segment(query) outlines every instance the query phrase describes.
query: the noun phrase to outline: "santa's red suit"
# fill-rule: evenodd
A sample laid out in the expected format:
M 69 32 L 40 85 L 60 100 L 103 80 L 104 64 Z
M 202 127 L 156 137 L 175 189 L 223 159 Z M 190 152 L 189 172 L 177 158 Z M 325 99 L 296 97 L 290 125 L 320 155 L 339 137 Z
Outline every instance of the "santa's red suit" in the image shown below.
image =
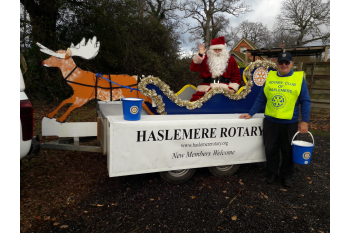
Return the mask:
M 212 88 L 221 87 L 224 89 L 230 89 L 236 92 L 238 89 L 241 81 L 241 77 L 238 66 L 234 58 L 230 55 L 226 49 L 225 39 L 224 37 L 220 37 L 212 40 L 211 45 L 206 55 L 196 54 L 193 58 L 190 69 L 195 72 L 200 72 L 199 77 L 204 82 L 197 86 L 197 91 L 192 97 L 190 101 L 195 101 L 201 98 L 207 92 Z M 219 54 L 213 51 L 216 49 L 221 49 L 221 52 Z

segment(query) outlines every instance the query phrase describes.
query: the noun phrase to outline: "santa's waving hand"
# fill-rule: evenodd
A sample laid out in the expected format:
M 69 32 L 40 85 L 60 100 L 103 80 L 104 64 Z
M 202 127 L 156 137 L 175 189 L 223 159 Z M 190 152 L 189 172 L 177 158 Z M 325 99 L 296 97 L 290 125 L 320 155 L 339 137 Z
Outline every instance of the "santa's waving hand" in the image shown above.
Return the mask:
M 205 47 L 203 43 L 199 45 L 199 54 L 203 54 L 208 50 L 203 48 Z
M 238 66 L 234 58 L 230 56 L 226 48 L 225 39 L 224 37 L 220 37 L 212 40 L 209 50 L 205 49 L 203 44 L 199 44 L 199 53 L 195 54 L 191 63 L 191 70 L 195 72 L 200 72 L 199 77 L 203 81 L 197 88 L 197 92 L 192 96 L 191 101 L 196 101 L 212 88 L 218 87 L 222 87 L 224 89 L 228 89 L 234 92 L 238 90 L 241 81 L 241 77 Z M 206 56 L 204 53 L 207 51 Z

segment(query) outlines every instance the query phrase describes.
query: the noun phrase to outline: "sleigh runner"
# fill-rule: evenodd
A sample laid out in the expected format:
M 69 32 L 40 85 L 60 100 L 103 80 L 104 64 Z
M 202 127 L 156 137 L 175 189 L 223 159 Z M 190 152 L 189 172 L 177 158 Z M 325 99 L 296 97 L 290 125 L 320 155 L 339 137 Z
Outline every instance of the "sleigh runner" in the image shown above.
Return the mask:
M 193 174 L 196 167 L 208 167 L 212 174 L 219 176 L 225 176 L 233 174 L 241 163 L 259 162 L 266 161 L 262 147 L 262 124 L 263 114 L 257 114 L 254 120 L 246 121 L 238 119 L 238 113 L 245 113 L 249 111 L 261 89 L 269 69 L 275 69 L 274 63 L 267 61 L 257 61 L 245 69 L 240 69 L 243 84 L 235 94 L 221 88 L 214 88 L 208 92 L 199 100 L 192 102 L 188 101 L 196 90 L 189 84 L 176 94 L 159 78 L 150 76 L 145 78 L 138 76 L 93 73 L 89 71 L 85 71 L 76 66 L 72 57 L 79 56 L 85 59 L 91 59 L 97 55 L 100 45 L 95 36 L 85 44 L 85 38 L 78 44 L 67 49 L 54 52 L 37 43 L 43 52 L 52 56 L 44 61 L 43 65 L 49 67 L 58 67 L 61 71 L 63 77 L 74 90 L 74 94 L 63 102 L 43 119 L 42 136 L 72 137 L 73 139 L 42 143 L 42 148 L 100 152 L 107 155 L 107 165 L 110 177 L 154 172 L 160 172 L 162 179 L 172 183 L 181 183 L 187 181 Z M 99 99 L 97 106 L 97 122 L 68 122 L 62 123 L 72 111 L 92 99 Z M 126 97 L 139 98 L 144 99 L 141 121 L 129 122 L 123 119 L 122 104 L 119 100 Z M 80 141 L 88 138 L 95 138 L 101 146 L 81 146 Z M 64 104 L 71 104 L 68 110 L 56 120 L 53 118 Z M 246 146 L 248 139 L 249 147 Z

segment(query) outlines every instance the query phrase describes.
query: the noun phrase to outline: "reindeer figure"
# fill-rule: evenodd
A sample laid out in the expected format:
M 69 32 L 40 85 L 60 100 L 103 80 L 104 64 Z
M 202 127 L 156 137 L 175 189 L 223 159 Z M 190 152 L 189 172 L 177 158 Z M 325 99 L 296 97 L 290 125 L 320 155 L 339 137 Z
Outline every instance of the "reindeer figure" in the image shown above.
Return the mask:
M 43 61 L 42 64 L 47 67 L 59 67 L 68 84 L 73 88 L 74 94 L 69 98 L 61 102 L 61 104 L 52 112 L 47 115 L 48 118 L 53 118 L 59 110 L 62 107 L 66 104 L 72 104 L 66 112 L 56 120 L 59 122 L 63 122 L 71 111 L 83 105 L 92 99 L 96 98 L 102 101 L 107 101 L 118 100 L 125 97 L 141 98 L 150 103 L 153 101 L 138 91 L 131 91 L 126 88 L 121 88 L 102 78 L 98 77 L 92 72 L 82 70 L 78 68 L 72 58 L 74 56 L 79 56 L 85 59 L 92 59 L 98 54 L 100 43 L 96 41 L 96 36 L 91 39 L 85 44 L 85 38 L 75 47 L 72 43 L 71 47 L 66 50 L 60 50 L 55 52 L 38 43 L 36 44 L 41 48 L 40 51 L 52 56 L 48 59 Z M 137 76 L 131 76 L 123 74 L 121 75 L 101 75 L 105 78 L 122 85 L 137 88 Z M 149 109 L 145 103 L 143 103 L 143 107 L 148 113 L 153 114 Z

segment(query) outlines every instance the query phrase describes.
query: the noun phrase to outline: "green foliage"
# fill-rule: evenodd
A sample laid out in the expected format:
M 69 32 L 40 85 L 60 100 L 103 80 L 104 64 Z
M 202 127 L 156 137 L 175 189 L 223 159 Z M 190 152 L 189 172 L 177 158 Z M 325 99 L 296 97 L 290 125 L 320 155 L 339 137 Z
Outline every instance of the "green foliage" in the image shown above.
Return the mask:
M 240 68 L 246 68 L 247 66 L 246 67 L 245 62 L 237 62 L 237 64 L 239 67 Z
M 59 9 L 60 14 L 55 33 L 55 40 L 44 40 L 45 34 L 44 29 L 42 39 L 49 44 L 44 44 L 39 38 L 31 44 L 30 48 L 20 48 L 27 62 L 28 70 L 25 75 L 26 91 L 30 98 L 44 99 L 50 102 L 57 100 L 62 100 L 72 95 L 73 91 L 69 85 L 65 82 L 59 69 L 43 67 L 40 63 L 50 56 L 40 52 L 35 43 L 39 42 L 53 51 L 64 50 L 69 47 L 71 43 L 78 44 L 84 36 L 87 40 L 95 35 L 101 44 L 99 53 L 93 60 L 85 60 L 78 57 L 73 58 L 78 67 L 95 73 L 100 72 L 104 74 L 152 75 L 160 78 L 164 81 L 176 92 L 191 81 L 197 79 L 197 74 L 190 72 L 191 59 L 180 59 L 178 55 L 179 49 L 179 37 L 175 32 L 174 25 L 162 23 L 159 19 L 151 15 L 141 13 L 137 1 L 129 0 L 88 0 L 81 4 L 76 4 L 68 2 Z

